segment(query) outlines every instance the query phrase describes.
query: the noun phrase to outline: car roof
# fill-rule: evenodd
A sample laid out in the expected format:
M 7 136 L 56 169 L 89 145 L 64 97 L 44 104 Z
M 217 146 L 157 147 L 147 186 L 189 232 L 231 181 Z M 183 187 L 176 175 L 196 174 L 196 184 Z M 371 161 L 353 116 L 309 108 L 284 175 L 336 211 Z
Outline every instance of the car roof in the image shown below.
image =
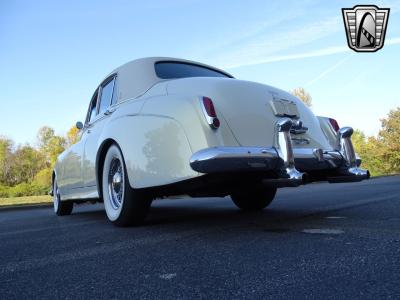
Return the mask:
M 106 78 L 116 74 L 118 78 L 118 102 L 133 98 L 137 98 L 143 94 L 154 85 L 165 80 L 157 77 L 154 67 L 155 63 L 164 61 L 173 62 L 178 62 L 194 64 L 212 69 L 227 75 L 228 76 L 233 78 L 233 76 L 226 72 L 217 68 L 201 63 L 189 60 L 167 57 L 148 57 L 146 58 L 142 58 L 131 61 L 117 68 L 109 74 Z

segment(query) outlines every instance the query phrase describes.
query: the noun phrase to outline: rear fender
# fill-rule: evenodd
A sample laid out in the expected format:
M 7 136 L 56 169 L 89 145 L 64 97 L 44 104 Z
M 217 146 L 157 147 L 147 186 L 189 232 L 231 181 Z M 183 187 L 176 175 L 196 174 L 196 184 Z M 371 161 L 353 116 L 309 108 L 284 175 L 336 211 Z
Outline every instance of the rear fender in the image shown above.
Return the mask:
M 199 174 L 192 170 L 188 162 L 192 154 L 186 135 L 182 127 L 177 121 L 170 117 L 144 114 L 120 116 L 112 120 L 104 130 L 101 140 L 112 139 L 118 144 L 123 154 L 130 184 L 132 188 L 142 188 L 168 184 L 194 177 Z
M 336 131 L 333 128 L 330 122 L 328 117 L 317 116 L 321 129 L 326 139 L 330 145 L 332 149 L 338 149 L 339 145 L 338 144 L 338 139 Z
M 216 112 L 221 124 L 218 129 L 211 128 L 204 115 L 201 106 L 201 100 L 203 95 L 189 96 L 174 94 L 170 94 L 165 96 L 151 98 L 147 100 L 141 112 L 143 115 L 156 113 L 158 115 L 171 118 L 175 120 L 180 124 L 188 139 L 191 149 L 193 153 L 202 149 L 221 146 L 239 146 L 239 145 L 232 133 L 221 111 L 217 105 L 216 108 Z

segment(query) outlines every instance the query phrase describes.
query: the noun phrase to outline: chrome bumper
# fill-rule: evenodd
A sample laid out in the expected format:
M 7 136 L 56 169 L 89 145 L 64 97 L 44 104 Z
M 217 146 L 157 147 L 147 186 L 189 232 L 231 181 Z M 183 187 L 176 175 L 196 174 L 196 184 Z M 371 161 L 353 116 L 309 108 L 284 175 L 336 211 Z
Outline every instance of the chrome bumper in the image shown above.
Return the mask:
M 294 148 L 291 141 L 290 130 L 292 124 L 292 120 L 288 118 L 283 118 L 278 121 L 277 126 L 277 131 L 279 147 L 272 147 L 268 148 L 258 147 L 214 147 L 201 150 L 193 154 L 190 160 L 190 164 L 193 170 L 205 174 L 216 173 L 250 171 L 271 171 L 275 174 L 274 178 L 266 178 L 263 183 L 278 186 L 297 186 L 308 182 L 308 177 L 307 172 L 322 171 L 327 171 L 331 170 L 334 175 L 326 178 L 330 183 L 359 181 L 369 178 L 369 172 L 359 168 L 361 161 L 356 155 L 351 140 L 353 129 L 349 127 L 345 127 L 339 130 L 338 135 L 338 149 L 333 151 L 329 150 L 302 148 Z

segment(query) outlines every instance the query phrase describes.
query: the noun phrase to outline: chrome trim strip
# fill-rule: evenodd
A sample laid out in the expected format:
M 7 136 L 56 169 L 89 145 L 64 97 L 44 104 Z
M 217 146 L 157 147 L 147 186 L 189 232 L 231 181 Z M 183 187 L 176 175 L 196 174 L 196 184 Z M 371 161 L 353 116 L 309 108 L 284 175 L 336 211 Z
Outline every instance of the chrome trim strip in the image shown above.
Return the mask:
M 249 170 L 253 170 L 258 162 L 264 163 L 264 170 L 279 170 L 284 164 L 283 160 L 279 154 L 280 150 L 275 148 L 253 147 L 213 147 L 200 150 L 194 153 L 190 159 L 190 164 L 194 170 L 203 173 L 210 173 L 211 169 L 216 172 L 221 165 L 220 161 L 224 159 L 226 165 L 229 161 L 235 165 L 242 163 L 246 164 Z M 318 149 L 304 148 L 293 148 L 293 153 L 295 162 L 303 171 L 312 170 L 338 168 L 343 164 L 343 156 L 337 151 L 326 151 Z M 271 168 L 266 168 L 265 161 L 268 161 Z M 226 171 L 222 167 L 220 171 Z M 252 162 L 255 165 L 252 167 Z M 231 168 L 231 171 L 236 171 Z
M 190 160 L 190 164 L 197 161 L 202 161 L 210 159 L 223 158 L 230 158 L 249 157 L 278 158 L 278 154 L 275 148 L 248 147 L 214 147 L 210 148 L 203 149 L 193 154 Z
M 229 172 L 251 170 L 263 170 L 265 171 L 279 169 L 282 164 L 282 161 L 277 152 L 274 148 L 248 147 L 214 147 L 212 148 L 203 149 L 193 154 L 190 160 L 190 164 L 193 170 L 203 173 Z

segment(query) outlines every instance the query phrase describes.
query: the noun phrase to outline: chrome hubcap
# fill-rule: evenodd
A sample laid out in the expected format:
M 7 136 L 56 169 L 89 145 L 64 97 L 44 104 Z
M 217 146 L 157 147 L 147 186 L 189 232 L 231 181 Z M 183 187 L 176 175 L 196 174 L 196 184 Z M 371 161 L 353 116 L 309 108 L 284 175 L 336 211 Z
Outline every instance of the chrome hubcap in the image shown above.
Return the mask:
M 110 168 L 108 176 L 108 187 L 109 197 L 112 207 L 116 210 L 120 208 L 122 203 L 124 192 L 124 176 L 121 161 L 117 158 L 113 158 L 110 164 Z

